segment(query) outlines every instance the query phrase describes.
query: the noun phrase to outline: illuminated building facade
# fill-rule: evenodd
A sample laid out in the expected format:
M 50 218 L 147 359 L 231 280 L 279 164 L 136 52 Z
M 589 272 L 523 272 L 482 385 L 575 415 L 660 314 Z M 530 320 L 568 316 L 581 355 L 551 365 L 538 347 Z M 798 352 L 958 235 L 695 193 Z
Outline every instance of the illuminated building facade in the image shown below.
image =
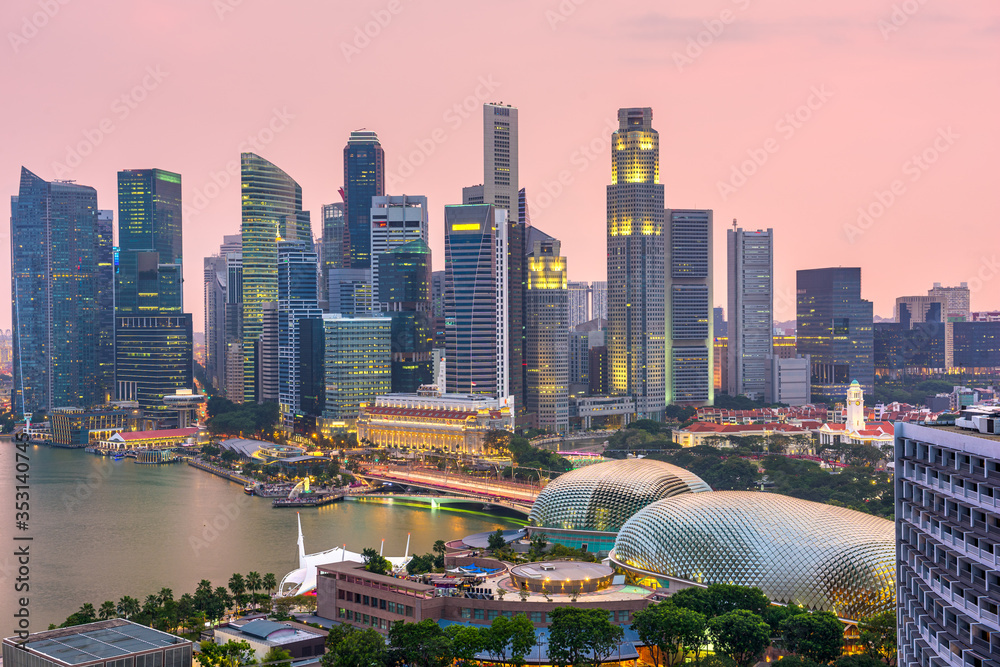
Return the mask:
M 253 153 L 241 153 L 241 219 L 243 282 L 243 322 L 244 392 L 246 401 L 265 400 L 257 394 L 261 371 L 258 367 L 258 348 L 263 326 L 264 304 L 278 300 L 277 241 L 283 240 L 313 243 L 309 213 L 302 210 L 302 193 L 300 185 L 277 166 Z M 277 400 L 276 390 L 274 397 L 267 400 Z
M 371 250 L 370 219 L 373 197 L 385 195 L 385 186 L 384 153 L 376 133 L 372 131 L 358 130 L 350 133 L 348 142 L 344 149 L 344 169 L 346 204 L 346 221 L 348 248 L 344 268 L 365 269 L 371 268 Z
M 811 357 L 811 393 L 814 400 L 845 400 L 851 381 L 858 380 L 865 392 L 874 392 L 873 302 L 861 299 L 861 268 L 837 267 L 797 271 L 797 353 Z
M 376 256 L 380 267 L 378 288 L 383 309 L 392 319 L 391 339 L 392 393 L 415 393 L 421 385 L 432 384 L 434 375 L 432 356 L 434 332 L 431 316 L 430 286 L 431 278 L 431 250 L 422 238 L 417 239 Z
M 99 377 L 98 381 L 104 395 L 105 402 L 111 400 L 114 384 L 115 350 L 114 344 L 115 322 L 115 248 L 113 240 L 114 232 L 114 216 L 112 210 L 97 210 L 98 228 L 98 296 L 99 350 L 98 355 Z
M 538 428 L 557 433 L 567 433 L 569 418 L 568 395 L 569 373 L 568 345 L 569 341 L 568 320 L 569 315 L 566 258 L 560 255 L 561 243 L 536 228 L 529 228 L 525 301 L 526 344 L 524 350 L 526 373 L 526 412 L 534 416 Z
M 99 327 L 102 321 L 98 306 L 107 299 L 101 292 L 100 268 L 101 244 L 95 188 L 64 182 L 46 182 L 22 166 L 18 195 L 11 198 L 11 245 L 13 348 L 13 374 L 12 407 L 16 415 L 70 405 L 89 406 L 102 403 L 108 387 L 100 386 L 101 337 Z
M 981 322 L 956 322 L 951 325 L 954 331 L 954 363 L 955 367 L 966 369 L 967 372 L 988 372 L 992 369 L 1000 368 L 1000 322 L 979 321 Z
M 300 411 L 301 395 L 299 321 L 311 318 L 320 318 L 322 314 L 318 304 L 317 281 L 318 257 L 309 244 L 301 242 L 283 241 L 278 243 L 278 392 L 279 406 L 286 431 L 293 430 L 295 414 Z
M 607 281 L 593 281 L 591 284 L 591 315 L 593 319 L 598 319 L 607 320 L 607 315 L 608 294 L 607 287 Z
M 428 240 L 428 225 L 427 198 L 423 196 L 403 196 L 379 196 L 372 199 L 370 213 L 371 278 L 372 282 L 373 300 L 377 305 L 383 301 L 379 296 L 379 256 L 411 241 L 420 240 L 426 244 Z
M 487 433 L 492 430 L 514 431 L 514 416 L 503 401 L 478 394 L 441 393 L 436 386 L 428 385 L 413 393 L 395 393 L 379 396 L 371 403 L 363 407 L 357 422 L 358 438 L 369 441 L 375 446 L 417 451 L 438 450 L 479 456 L 483 454 Z
M 193 388 L 193 348 L 192 315 L 180 313 L 172 315 L 133 315 L 117 317 L 116 338 L 116 394 L 120 401 L 136 401 L 143 410 L 165 410 L 164 397 L 175 393 L 179 390 Z
M 574 327 L 590 320 L 590 285 L 586 282 L 569 282 L 567 287 L 569 304 L 569 315 L 568 326 Z
M 709 210 L 671 209 L 666 212 L 668 222 L 666 308 L 666 402 L 696 406 L 711 405 L 714 400 L 713 275 L 712 266 L 713 212 Z
M 932 289 L 928 290 L 928 296 L 947 303 L 945 317 L 947 322 L 960 322 L 970 321 L 971 317 L 970 298 L 970 290 L 967 282 L 962 282 L 958 287 L 945 287 L 938 283 L 934 283 Z
M 238 311 L 242 278 L 241 267 L 241 236 L 237 235 L 225 235 L 218 254 L 204 258 L 204 301 L 206 366 L 206 374 L 210 383 L 226 395 L 228 365 L 226 359 L 230 343 L 238 340 L 236 325 L 242 324 Z M 241 390 L 237 396 L 241 403 L 243 396 Z
M 507 234 L 506 211 L 487 204 L 445 206 L 445 253 L 446 383 L 448 390 L 459 393 L 482 393 L 497 396 L 510 396 L 508 376 L 508 345 Z
M 330 419 L 354 420 L 358 417 L 361 406 L 374 401 L 377 396 L 388 394 L 391 390 L 391 320 L 386 317 L 365 317 L 349 318 L 334 314 L 323 315 L 325 339 L 324 361 L 326 391 L 324 401 L 323 417 Z
M 769 358 L 772 354 L 773 331 L 773 233 L 772 229 L 751 231 L 736 228 L 727 231 L 728 263 L 728 298 L 729 324 L 727 328 L 729 364 L 728 371 L 730 378 L 728 384 L 731 395 L 744 395 L 754 400 L 761 400 L 764 396 L 766 378 L 770 370 Z
M 347 234 L 345 205 L 342 201 L 322 206 L 322 254 L 320 259 L 321 301 L 328 301 L 329 273 L 331 269 L 340 269 L 345 268 L 345 253 Z
M 637 412 L 641 417 L 659 418 L 664 411 L 666 394 L 665 379 L 664 190 L 659 181 L 658 133 L 652 128 L 652 110 L 648 108 L 623 108 L 618 111 L 619 129 L 611 135 L 612 179 L 607 188 L 607 235 L 608 329 L 607 339 L 612 393 L 633 397 Z

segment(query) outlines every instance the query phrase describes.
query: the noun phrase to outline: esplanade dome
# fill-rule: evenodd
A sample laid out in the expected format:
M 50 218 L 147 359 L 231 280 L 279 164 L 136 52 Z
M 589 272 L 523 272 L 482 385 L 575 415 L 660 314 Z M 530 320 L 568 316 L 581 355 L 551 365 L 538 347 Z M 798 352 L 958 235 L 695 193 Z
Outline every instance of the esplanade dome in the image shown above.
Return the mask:
M 665 462 L 646 459 L 626 459 L 603 462 L 579 468 L 559 476 L 542 490 L 534 504 L 529 519 L 529 525 L 569 530 L 616 531 L 634 514 L 651 503 L 680 494 L 695 494 L 712 491 L 710 487 L 695 474 Z

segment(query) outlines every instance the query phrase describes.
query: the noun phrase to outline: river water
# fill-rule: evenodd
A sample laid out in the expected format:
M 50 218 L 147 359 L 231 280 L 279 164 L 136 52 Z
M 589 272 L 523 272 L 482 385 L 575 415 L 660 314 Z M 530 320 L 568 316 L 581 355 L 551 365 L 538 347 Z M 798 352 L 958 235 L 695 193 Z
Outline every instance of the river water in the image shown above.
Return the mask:
M 51 623 L 60 623 L 87 601 L 97 606 L 128 594 L 142 601 L 146 595 L 168 586 L 176 597 L 194 590 L 199 580 L 208 579 L 216 586 L 225 585 L 233 572 L 273 572 L 278 580 L 297 566 L 296 510 L 271 508 L 271 500 L 246 496 L 240 485 L 184 464 L 138 465 L 130 459 L 115 461 L 81 451 L 30 445 L 30 513 L 27 532 L 16 529 L 15 507 L 16 463 L 13 442 L 0 439 L 0 637 L 14 635 L 17 597 L 28 596 L 32 632 L 43 630 Z M 345 501 L 323 507 L 300 510 L 307 554 L 343 545 L 356 553 L 385 541 L 384 556 L 402 555 L 410 532 L 410 552 L 427 553 L 436 539 L 450 540 L 474 533 L 512 525 L 509 520 L 483 513 Z M 26 544 L 30 549 L 30 593 L 15 593 L 19 567 L 14 550 Z M 34 538 L 30 541 L 13 541 L 14 535 Z

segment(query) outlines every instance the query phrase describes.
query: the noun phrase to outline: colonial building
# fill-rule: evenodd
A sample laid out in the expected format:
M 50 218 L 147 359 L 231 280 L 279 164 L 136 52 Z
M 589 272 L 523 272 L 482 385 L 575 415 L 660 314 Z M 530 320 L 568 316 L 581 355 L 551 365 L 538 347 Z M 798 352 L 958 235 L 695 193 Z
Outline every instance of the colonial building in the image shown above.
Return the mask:
M 855 379 L 848 389 L 845 413 L 846 421 L 842 423 L 824 423 L 818 431 L 820 445 L 852 444 L 871 445 L 879 448 L 883 445 L 893 444 L 894 438 L 894 428 L 892 422 L 874 422 L 868 425 L 865 420 L 865 413 L 863 391 L 859 383 Z

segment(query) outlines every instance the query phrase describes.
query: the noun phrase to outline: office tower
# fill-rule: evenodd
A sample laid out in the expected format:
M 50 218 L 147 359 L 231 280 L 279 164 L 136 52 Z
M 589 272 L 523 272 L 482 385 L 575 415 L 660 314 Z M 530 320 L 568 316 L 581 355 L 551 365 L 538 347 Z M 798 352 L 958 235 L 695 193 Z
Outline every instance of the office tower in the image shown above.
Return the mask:
M 372 295 L 371 269 L 331 269 L 329 273 L 328 306 L 330 312 L 348 315 L 371 315 L 374 311 L 374 305 Z
M 98 360 L 99 372 L 99 384 L 102 389 L 103 397 L 102 402 L 111 401 L 114 384 L 115 358 L 114 336 L 115 332 L 115 248 L 113 240 L 113 222 L 114 218 L 112 210 L 99 210 L 97 214 L 98 232 L 98 278 L 99 356 Z
M 373 303 L 378 304 L 383 302 L 379 295 L 379 256 L 411 241 L 420 240 L 426 244 L 428 240 L 428 223 L 427 200 L 426 196 L 403 196 L 383 196 L 373 197 L 371 202 L 370 217 L 371 238 L 370 239 L 373 294 Z
M 665 407 L 664 276 L 664 192 L 659 180 L 658 153 L 658 134 L 652 127 L 652 110 L 648 108 L 623 108 L 618 111 L 619 129 L 611 135 L 612 181 L 607 187 L 607 209 L 608 347 L 612 393 L 634 398 L 638 415 L 643 418 L 660 418 Z
M 968 373 L 990 373 L 994 369 L 1000 366 L 1000 321 L 978 321 L 976 322 L 958 322 L 950 323 L 954 331 L 954 367 L 963 369 Z
M 277 240 L 299 241 L 312 244 L 312 235 L 309 213 L 302 210 L 302 193 L 300 185 L 278 167 L 254 153 L 241 153 L 242 218 L 241 223 L 243 280 L 243 344 L 245 401 L 262 401 L 256 391 L 260 381 L 260 372 L 257 366 L 256 350 L 263 324 L 263 303 L 277 301 Z
M 714 400 L 714 346 L 712 316 L 713 292 L 713 263 L 712 259 L 713 215 L 712 210 L 692 210 L 672 209 L 665 212 L 668 221 L 667 240 L 666 334 L 666 402 L 693 405 L 711 405 Z M 732 346 L 732 335 L 728 342 Z
M 811 404 L 810 377 L 811 358 L 807 355 L 803 357 L 783 358 L 774 355 L 769 358 L 768 376 L 765 383 L 764 400 L 768 403 L 782 403 L 792 406 Z
M 343 269 L 347 263 L 345 256 L 345 250 L 348 238 L 346 224 L 345 204 L 341 202 L 322 205 L 322 248 L 320 273 L 321 289 L 321 301 L 328 301 L 329 273 L 330 269 Z
M 947 304 L 946 318 L 948 322 L 969 321 L 971 313 L 970 302 L 970 291 L 966 282 L 962 282 L 958 287 L 944 287 L 939 283 L 934 283 L 932 289 L 928 290 L 928 296 L 944 300 Z
M 485 203 L 484 199 L 485 195 L 484 184 L 479 184 L 473 186 L 463 187 L 462 192 L 462 203 L 467 205 L 472 204 L 481 204 Z
M 716 392 L 720 393 L 729 394 L 728 390 L 729 386 L 729 363 L 728 350 L 729 340 L 727 336 L 718 336 L 714 338 L 713 353 L 713 384 Z
M 590 385 L 590 350 L 596 347 L 605 347 L 605 331 L 607 324 L 606 320 L 595 319 L 578 325 L 571 330 L 568 337 L 569 381 L 570 385 Z
M 590 285 L 586 282 L 569 282 L 567 287 L 569 306 L 569 313 L 568 326 L 574 327 L 592 319 L 590 315 Z
M 385 195 L 384 175 L 384 153 L 376 133 L 371 131 L 359 130 L 352 131 L 344 151 L 344 168 L 348 245 L 347 262 L 344 268 L 366 269 L 371 267 L 370 226 L 370 210 L 372 206 L 372 197 Z
M 527 279 L 525 301 L 526 342 L 524 352 L 526 371 L 526 413 L 534 415 L 540 429 L 557 433 L 566 433 L 568 429 L 568 396 L 569 372 L 567 355 L 569 307 L 566 258 L 560 255 L 561 245 L 559 241 L 535 228 L 530 228 L 527 240 Z
M 12 413 L 19 416 L 66 406 L 88 407 L 102 402 L 106 388 L 100 386 L 101 370 L 100 304 L 107 302 L 107 295 L 101 292 L 101 224 L 98 220 L 97 197 L 95 188 L 60 181 L 46 182 L 22 166 L 18 195 L 11 198 L 11 241 L 13 349 Z
M 391 317 L 391 381 L 392 393 L 416 393 L 420 386 L 433 383 L 434 377 L 432 355 L 434 336 L 430 297 L 431 250 L 422 238 L 417 239 L 376 256 L 380 267 L 380 284 L 376 285 L 384 311 Z
M 240 235 L 226 236 L 227 241 L 220 249 L 220 254 L 224 252 L 227 260 L 227 274 L 225 307 L 224 356 L 222 362 L 224 366 L 224 395 L 233 402 L 242 403 L 244 398 L 243 364 L 244 360 L 242 351 L 243 303 L 242 289 L 243 285 L 242 252 L 242 241 Z M 233 239 L 231 247 L 228 239 Z
M 299 319 L 321 318 L 322 312 L 319 307 L 316 278 L 318 257 L 309 243 L 293 241 L 278 242 L 278 384 L 279 406 L 286 432 L 293 431 L 295 415 L 300 412 L 301 387 L 300 376 L 300 362 Z
M 300 433 L 308 433 L 308 429 L 299 428 L 299 424 L 304 421 L 315 430 L 315 418 L 321 416 L 325 405 L 326 384 L 325 379 L 325 331 L 322 316 L 317 318 L 303 318 L 298 321 L 300 400 L 300 412 L 304 419 L 300 419 L 297 414 L 295 432 Z
M 205 346 L 205 364 L 206 376 L 210 384 L 221 389 L 225 384 L 225 361 L 226 341 L 225 337 L 226 311 L 226 297 L 228 277 L 228 260 L 226 256 L 215 255 L 204 258 L 204 324 Z
M 483 106 L 484 116 L 484 166 L 483 203 L 490 204 L 508 211 L 508 221 L 516 221 L 519 213 L 518 184 L 518 109 L 509 105 L 487 103 Z
M 373 403 L 376 397 L 391 393 L 391 366 L 390 359 L 391 337 L 391 319 L 382 316 L 346 318 L 336 314 L 323 315 L 325 339 L 325 350 L 324 354 L 326 391 L 324 401 L 323 416 L 328 419 L 353 420 L 357 418 L 362 403 Z
M 607 320 L 607 306 L 608 302 L 607 281 L 595 281 L 591 283 L 591 313 L 592 319 L 596 319 Z
M 723 307 L 715 307 L 713 310 L 713 329 L 715 337 L 728 337 L 728 325 L 726 320 Z
M 728 308 L 732 331 L 728 333 L 729 375 L 729 387 L 733 395 L 744 395 L 754 400 L 763 400 L 766 378 L 770 372 L 773 337 L 773 233 L 772 229 L 749 231 L 734 226 L 727 232 L 728 264 Z
M 943 360 L 933 368 L 950 369 L 954 367 L 953 325 L 957 321 L 968 321 L 966 315 L 968 303 L 968 290 L 964 289 L 964 301 L 962 301 L 962 288 L 943 288 L 943 290 L 927 296 L 905 296 L 896 298 L 894 318 L 899 327 L 880 326 L 881 331 L 897 330 L 904 332 L 908 330 L 918 330 L 918 333 L 901 333 L 897 338 L 907 338 L 906 342 L 899 341 L 904 347 L 919 343 L 924 333 L 931 332 L 934 337 L 943 336 L 944 344 Z M 891 368 L 902 368 L 906 365 L 890 364 Z M 952 298 L 959 298 L 960 304 L 951 303 Z M 921 366 L 926 360 L 918 362 Z
M 454 205 L 445 207 L 445 252 L 446 380 L 448 391 L 455 393 L 486 393 L 503 399 L 510 395 L 508 377 L 508 328 L 506 220 L 506 211 L 487 204 L 477 205 Z
M 797 341 L 796 336 L 774 335 L 772 338 L 772 351 L 774 356 L 781 358 L 795 358 L 797 356 Z
M 526 189 L 521 187 L 518 191 L 519 222 L 525 226 L 529 226 L 531 225 L 529 208 L 526 195 Z
M 873 302 L 861 299 L 861 268 L 838 267 L 797 271 L 797 353 L 811 356 L 811 393 L 814 401 L 844 400 L 850 383 L 856 379 L 865 391 L 871 393 L 874 389 L 873 326 Z
M 279 402 L 280 397 L 279 362 L 279 343 L 280 339 L 279 326 L 279 307 L 276 301 L 262 303 L 261 332 L 255 344 L 257 355 L 258 376 L 255 394 L 259 403 L 272 402 Z
M 966 408 L 954 427 L 929 427 L 899 422 L 895 423 L 895 503 L 897 558 L 896 562 L 898 647 L 897 663 L 900 667 L 994 665 L 1000 652 L 1000 624 L 998 620 L 1000 573 L 996 558 L 996 531 L 1000 524 L 996 500 L 1000 492 L 1000 436 L 987 425 L 997 420 L 996 409 Z
M 445 298 L 445 270 L 433 271 L 431 277 L 431 293 L 432 313 L 435 318 L 439 317 L 443 318 L 445 310 L 444 304 Z
M 193 386 L 193 347 L 191 315 L 183 312 L 182 182 L 179 174 L 159 169 L 138 169 L 118 171 L 119 231 L 119 251 L 115 293 L 116 315 L 115 346 L 115 393 L 119 400 L 137 401 L 143 410 L 165 410 L 164 396 Z
M 884 322 L 873 324 L 873 362 L 876 375 L 896 378 L 909 373 L 922 374 L 931 369 L 943 371 L 946 367 L 946 329 L 951 329 L 948 324 L 937 321 L 930 321 L 914 323 L 907 321 L 903 323 Z M 902 307 L 905 320 L 906 310 L 905 303 Z
M 589 352 L 588 393 L 592 396 L 606 395 L 610 391 L 608 382 L 607 347 L 603 345 L 590 347 Z

